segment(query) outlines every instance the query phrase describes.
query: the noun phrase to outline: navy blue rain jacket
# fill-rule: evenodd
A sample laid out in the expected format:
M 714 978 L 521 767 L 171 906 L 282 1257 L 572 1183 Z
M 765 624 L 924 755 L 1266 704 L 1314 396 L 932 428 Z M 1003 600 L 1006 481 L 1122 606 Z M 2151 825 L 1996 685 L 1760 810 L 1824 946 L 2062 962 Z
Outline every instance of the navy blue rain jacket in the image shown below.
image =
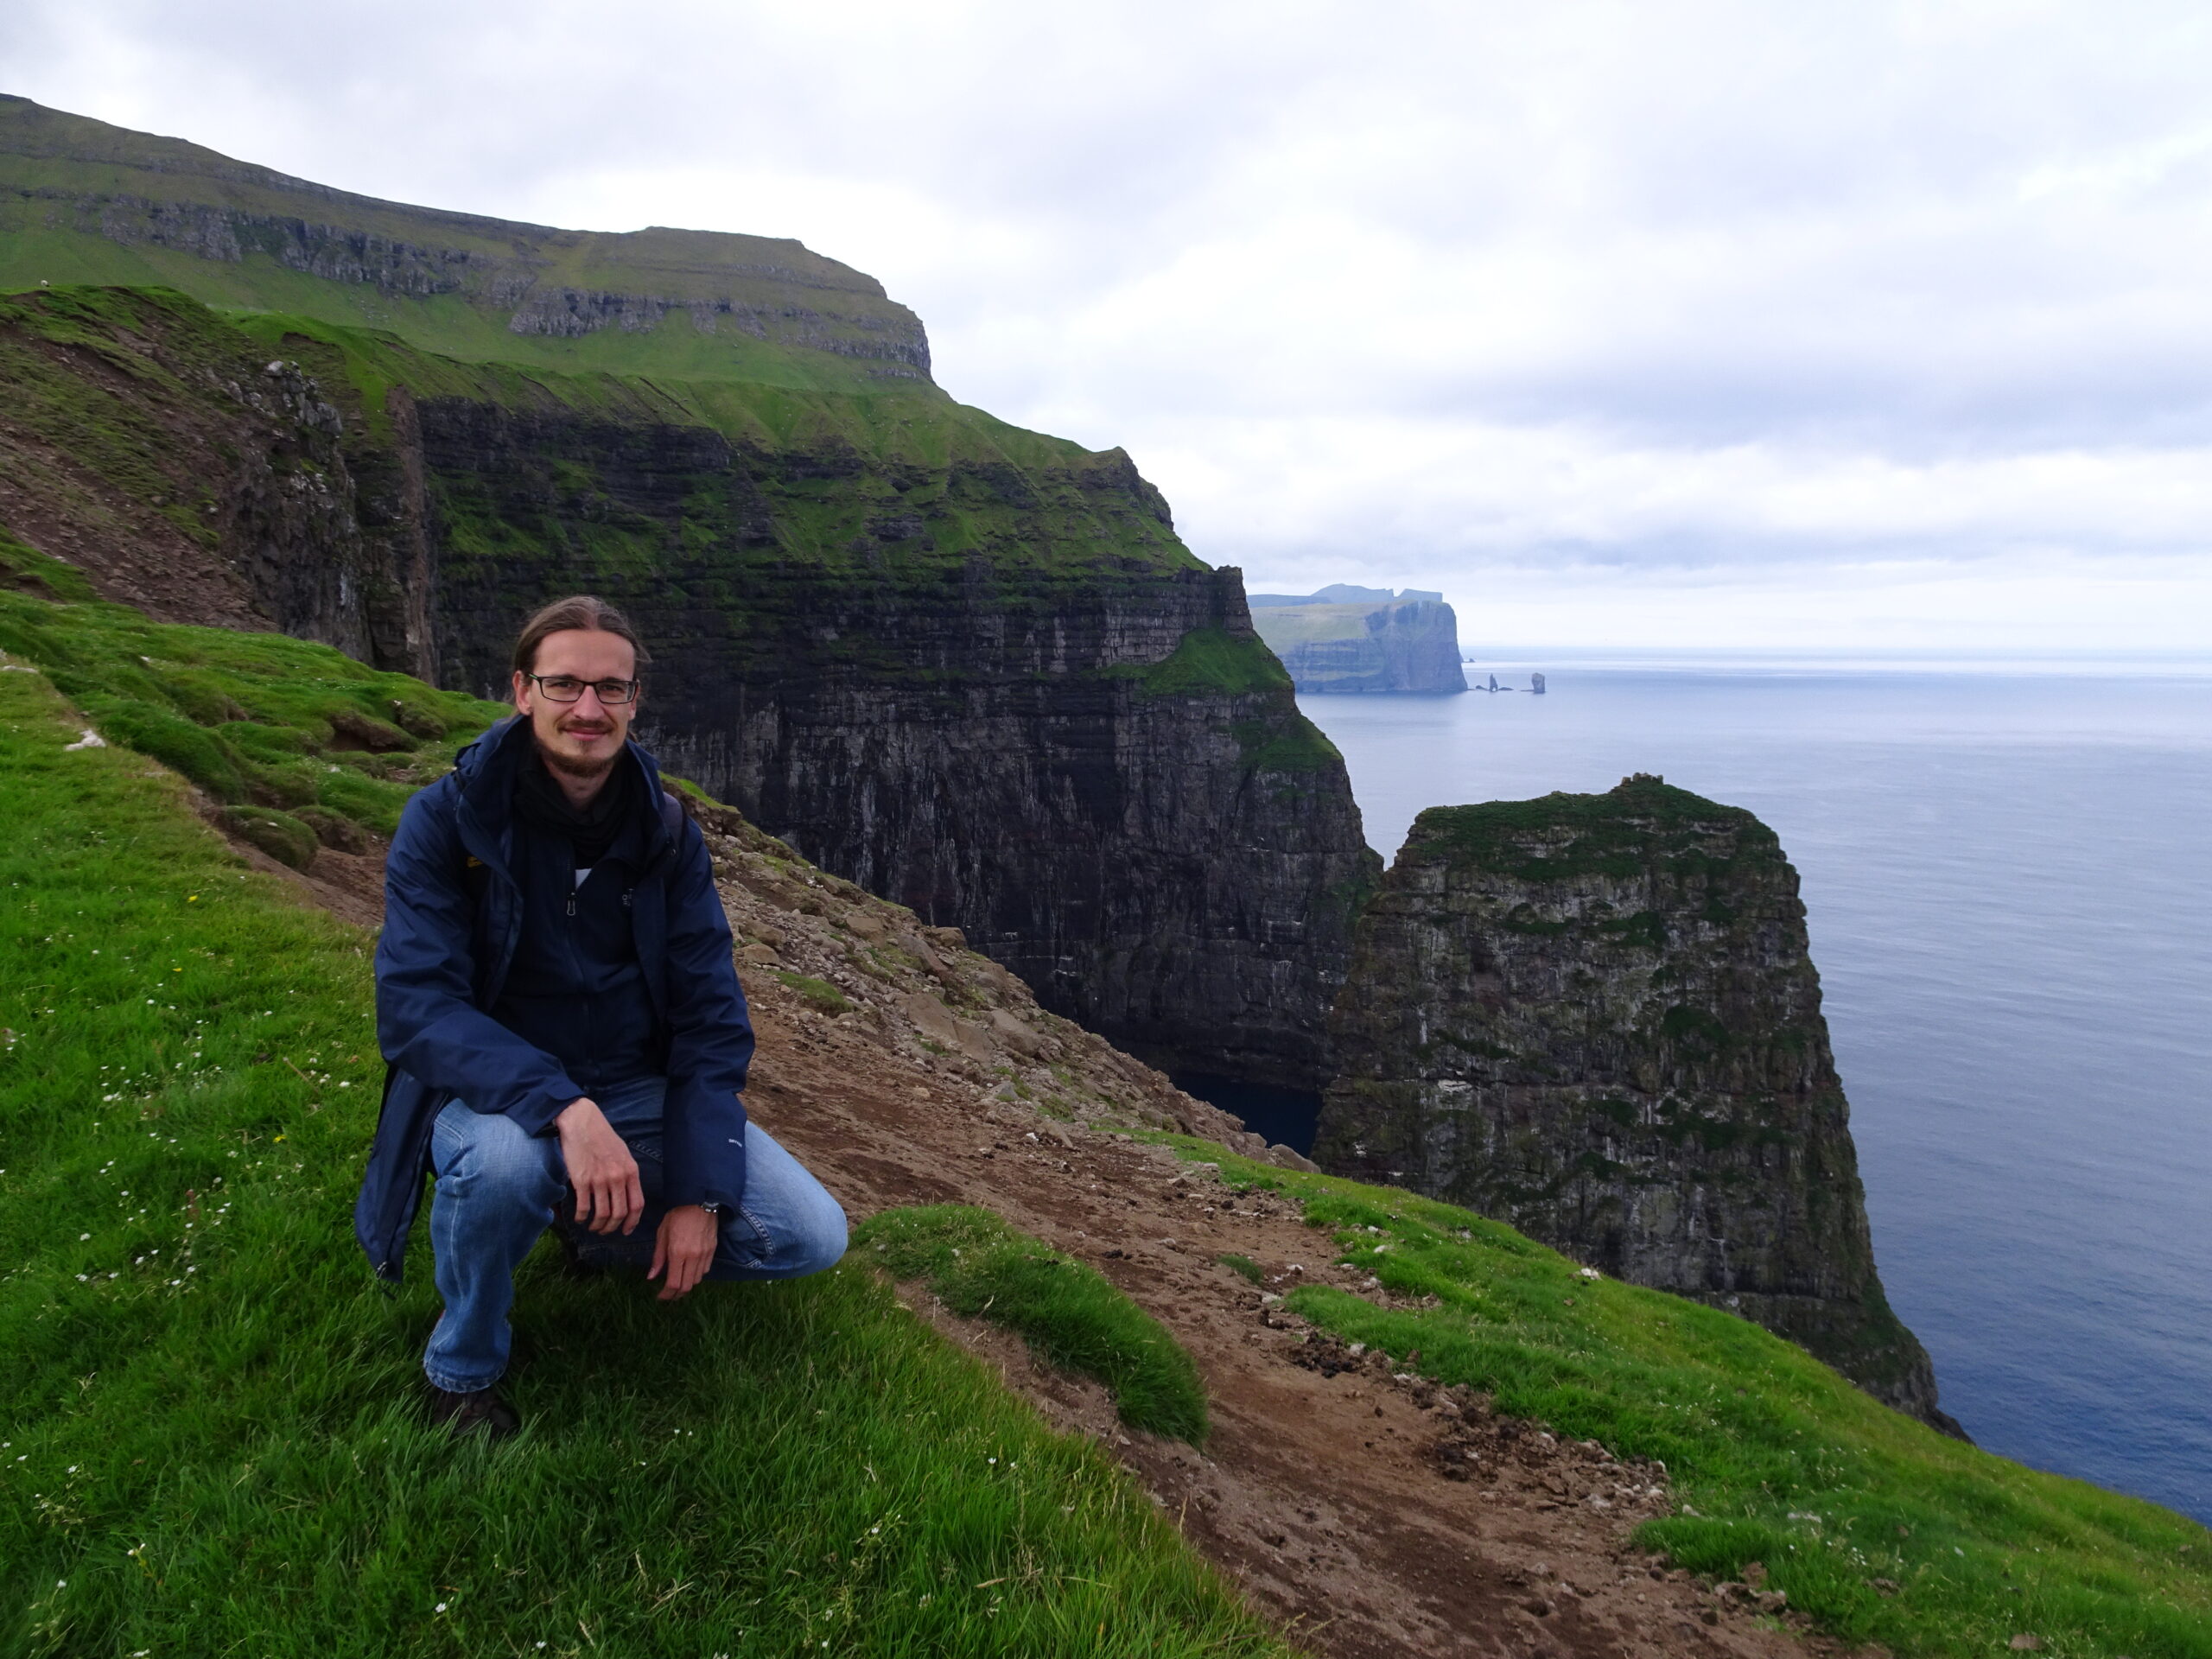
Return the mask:
M 407 804 L 387 860 L 385 921 L 375 956 L 379 1046 L 389 1065 L 383 1106 L 355 1211 L 356 1234 L 379 1279 L 396 1282 L 429 1165 L 432 1126 L 440 1110 L 456 1098 L 480 1112 L 504 1112 L 532 1134 L 549 1134 L 557 1112 L 589 1090 L 566 1076 L 561 1063 L 493 1019 L 523 931 L 523 890 L 513 871 L 517 836 L 511 807 L 518 767 L 536 759 L 528 721 L 511 716 L 461 753 L 455 771 L 422 791 Z M 743 1089 L 755 1040 L 734 966 L 732 938 L 701 833 L 664 794 L 653 760 L 632 741 L 621 762 L 642 768 L 651 820 L 645 861 L 629 896 L 633 940 L 657 1019 L 650 1044 L 669 1080 L 663 1137 L 668 1207 L 715 1201 L 735 1210 L 745 1189 Z

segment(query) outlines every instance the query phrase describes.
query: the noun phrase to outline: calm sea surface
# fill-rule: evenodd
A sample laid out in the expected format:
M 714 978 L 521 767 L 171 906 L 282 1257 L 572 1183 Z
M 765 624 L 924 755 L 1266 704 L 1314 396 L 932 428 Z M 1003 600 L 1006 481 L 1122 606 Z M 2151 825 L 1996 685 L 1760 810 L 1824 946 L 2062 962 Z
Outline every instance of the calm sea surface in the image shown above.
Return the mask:
M 2212 677 L 2180 671 L 2145 678 L 2109 672 L 1564 663 L 1470 664 L 1470 677 L 1528 686 L 1530 667 L 1546 671 L 1548 695 L 1474 693 L 1450 698 L 1304 696 L 1300 705 L 1344 751 L 1370 842 L 1389 858 L 1424 806 L 1607 789 L 1634 770 L 1755 812 L 1777 831 L 1801 877 L 1835 1052 L 1848 1095 L 1879 1267 L 1893 1305 L 1933 1353 L 1944 1405 L 1990 1451 L 2152 1498 L 2212 1522 Z

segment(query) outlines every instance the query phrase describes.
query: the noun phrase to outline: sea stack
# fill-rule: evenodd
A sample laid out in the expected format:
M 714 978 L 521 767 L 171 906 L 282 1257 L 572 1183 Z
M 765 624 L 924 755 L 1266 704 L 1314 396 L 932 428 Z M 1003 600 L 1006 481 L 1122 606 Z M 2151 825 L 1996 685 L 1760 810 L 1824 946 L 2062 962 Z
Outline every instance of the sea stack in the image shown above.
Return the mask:
M 1423 811 L 1357 929 L 1351 976 L 1331 1022 L 1338 1077 L 1326 1091 L 1315 1156 L 1332 1172 L 1404 1185 L 1494 1216 L 1606 1274 L 1731 1309 L 1799 1344 L 1883 1401 L 1952 1433 L 1925 1351 L 1888 1306 L 1876 1270 L 1844 1093 L 1833 1060 L 1796 874 L 1772 831 L 1754 817 L 1638 773 L 1609 792 Z

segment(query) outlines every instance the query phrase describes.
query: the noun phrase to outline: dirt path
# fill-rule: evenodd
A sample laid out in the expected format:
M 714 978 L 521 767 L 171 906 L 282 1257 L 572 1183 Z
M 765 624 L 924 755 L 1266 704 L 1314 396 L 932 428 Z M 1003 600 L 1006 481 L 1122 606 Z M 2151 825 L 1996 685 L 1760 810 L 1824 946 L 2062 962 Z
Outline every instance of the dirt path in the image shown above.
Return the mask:
M 1173 1330 L 1199 1363 L 1215 1423 L 1206 1452 L 1122 1429 L 1103 1392 L 1032 1364 L 1021 1343 L 911 1297 L 943 1330 L 989 1358 L 1054 1421 L 1109 1443 L 1200 1548 L 1307 1648 L 1350 1659 L 1411 1655 L 1777 1655 L 1804 1652 L 1802 1638 L 1648 1561 L 1626 1541 L 1635 1524 L 1668 1507 L 1659 1471 L 1618 1464 L 1594 1446 L 1572 1446 L 1361 1357 L 1262 1305 L 1263 1292 L 1217 1261 L 1231 1252 L 1259 1262 L 1272 1287 L 1306 1279 L 1358 1288 L 1357 1274 L 1330 1266 L 1328 1241 L 1272 1198 L 1238 1197 L 1162 1150 L 1065 1124 L 993 1095 L 941 1062 L 924 1068 L 882 1047 L 859 1017 L 843 1025 L 815 1016 L 777 988 L 759 996 L 764 1069 L 752 1095 L 753 1110 L 861 1215 L 893 1205 L 954 1200 L 985 1205 L 1057 1248 L 1094 1264 Z
M 1329 1656 L 1796 1656 L 1827 1649 L 1745 1600 L 1721 1597 L 1634 1550 L 1629 1534 L 1668 1505 L 1663 1474 L 1489 1413 L 1481 1400 L 1404 1376 L 1275 1311 L 1272 1299 L 1302 1280 L 1376 1294 L 1283 1199 L 1232 1193 L 1207 1171 L 1103 1124 L 1174 1125 L 1259 1154 L 1259 1139 L 1091 1034 L 1043 1013 L 1011 975 L 855 888 L 777 867 L 779 847 L 732 823 L 718 849 L 761 1041 L 750 1108 L 861 1216 L 896 1204 L 974 1202 L 1101 1270 L 1173 1332 L 1194 1356 L 1207 1387 L 1215 1428 L 1205 1452 L 1122 1428 L 1103 1391 L 1033 1364 L 1020 1340 L 952 1315 L 911 1286 L 906 1299 L 1064 1426 L 1099 1438 L 1134 1471 L 1191 1539 L 1301 1645 Z M 834 986 L 853 1006 L 834 1014 L 791 974 Z M 1232 1253 L 1260 1265 L 1264 1288 L 1219 1262 Z

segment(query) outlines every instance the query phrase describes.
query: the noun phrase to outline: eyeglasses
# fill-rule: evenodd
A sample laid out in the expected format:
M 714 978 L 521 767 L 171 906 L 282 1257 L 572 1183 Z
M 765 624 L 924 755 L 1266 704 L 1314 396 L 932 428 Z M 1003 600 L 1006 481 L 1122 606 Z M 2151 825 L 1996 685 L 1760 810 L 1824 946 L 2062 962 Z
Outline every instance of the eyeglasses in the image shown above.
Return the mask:
M 634 701 L 641 682 L 613 678 L 588 682 L 574 677 L 561 675 L 548 677 L 528 673 L 524 677 L 536 682 L 544 696 L 554 702 L 566 704 L 579 701 L 587 687 L 594 691 L 603 706 L 621 706 Z

